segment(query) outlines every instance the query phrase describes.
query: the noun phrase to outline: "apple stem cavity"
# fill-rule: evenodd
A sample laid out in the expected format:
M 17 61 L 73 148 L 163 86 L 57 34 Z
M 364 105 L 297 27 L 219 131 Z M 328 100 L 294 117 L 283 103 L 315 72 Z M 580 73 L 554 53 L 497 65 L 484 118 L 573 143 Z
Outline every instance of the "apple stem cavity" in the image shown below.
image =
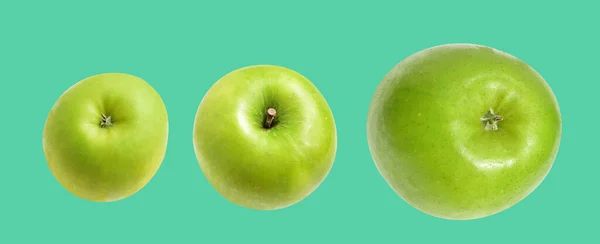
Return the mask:
M 498 122 L 503 120 L 503 117 L 499 115 L 495 114 L 495 112 L 490 108 L 486 114 L 481 118 L 481 120 L 484 126 L 484 129 L 490 131 L 496 131 L 499 129 L 498 126 Z
M 271 108 L 267 109 L 266 117 L 264 126 L 266 129 L 270 129 L 273 125 L 273 122 L 275 118 L 277 112 L 276 111 L 274 108 Z
M 109 115 L 102 114 L 101 116 L 101 120 L 100 125 L 102 128 L 107 128 L 112 126 L 112 117 Z

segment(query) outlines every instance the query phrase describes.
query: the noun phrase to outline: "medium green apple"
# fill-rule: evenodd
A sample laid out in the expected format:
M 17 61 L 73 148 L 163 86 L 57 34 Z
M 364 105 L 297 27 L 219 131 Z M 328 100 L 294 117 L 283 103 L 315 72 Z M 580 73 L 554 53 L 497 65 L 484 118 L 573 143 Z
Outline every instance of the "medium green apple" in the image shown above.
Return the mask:
M 384 78 L 376 90 L 369 108 L 367 124 L 368 144 L 375 164 L 382 176 L 393 190 L 410 205 L 430 215 L 445 219 L 464 220 L 486 217 L 510 208 L 531 193 L 543 180 L 553 165 L 559 146 L 561 134 L 561 117 L 555 96 L 543 78 L 526 63 L 506 53 L 486 46 L 471 44 L 447 44 L 428 48 L 410 56 L 395 66 Z
M 166 151 L 168 132 L 168 120 L 166 108 L 159 94 L 145 81 L 135 76 L 119 73 L 106 73 L 92 76 L 78 82 L 63 93 L 53 106 L 47 118 L 43 133 L 43 148 L 50 170 L 61 185 L 74 195 L 87 200 L 97 202 L 108 202 L 120 200 L 130 196 L 142 189 L 151 179 L 159 169 Z
M 204 96 L 198 108 L 193 129 L 193 142 L 197 159 L 202 171 L 211 185 L 225 198 L 236 204 L 247 208 L 259 210 L 273 210 L 288 207 L 306 198 L 322 183 L 332 167 L 336 152 L 337 143 L 336 128 L 332 113 L 325 99 L 318 90 L 307 78 L 296 72 L 284 67 L 272 65 L 256 65 L 237 69 L 227 74 L 217 81 Z

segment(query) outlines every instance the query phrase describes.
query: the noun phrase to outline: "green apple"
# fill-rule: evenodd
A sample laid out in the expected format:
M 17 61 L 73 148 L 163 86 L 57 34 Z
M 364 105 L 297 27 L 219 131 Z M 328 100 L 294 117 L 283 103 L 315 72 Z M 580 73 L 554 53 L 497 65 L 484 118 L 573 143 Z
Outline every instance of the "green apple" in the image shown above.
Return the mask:
M 508 209 L 529 195 L 544 179 L 553 165 L 559 146 L 561 134 L 561 117 L 557 101 L 551 89 L 542 77 L 526 63 L 511 55 L 493 48 L 474 44 L 445 44 L 421 50 L 398 63 L 384 78 L 377 88 L 370 105 L 367 123 L 368 144 L 375 164 L 384 179 L 395 192 L 410 205 L 427 214 L 444 219 L 463 220 L 486 217 Z
M 296 72 L 284 67 L 272 65 L 256 65 L 237 69 L 220 78 L 204 96 L 198 108 L 193 129 L 193 143 L 198 162 L 209 183 L 225 198 L 231 202 L 243 207 L 259 210 L 272 210 L 284 208 L 299 202 L 311 194 L 323 181 L 332 167 L 336 153 L 337 141 L 336 128 L 331 110 L 321 93 L 307 78 Z
M 119 73 L 106 73 L 92 76 L 78 82 L 63 93 L 53 106 L 47 118 L 43 133 L 43 148 L 49 168 L 60 184 L 75 196 L 94 202 L 108 202 L 120 200 L 130 196 L 142 189 L 151 179 L 160 167 L 166 151 L 168 132 L 168 120 L 166 108 L 160 96 L 147 82 L 135 76 Z

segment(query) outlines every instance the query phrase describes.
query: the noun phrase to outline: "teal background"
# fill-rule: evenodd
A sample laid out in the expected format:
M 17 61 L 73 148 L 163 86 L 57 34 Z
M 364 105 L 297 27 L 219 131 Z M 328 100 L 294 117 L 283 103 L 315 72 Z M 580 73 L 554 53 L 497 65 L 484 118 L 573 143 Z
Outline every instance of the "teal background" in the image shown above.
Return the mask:
M 384 243 L 591 243 L 597 240 L 599 210 L 598 179 L 600 164 L 598 157 L 598 75 L 598 5 L 590 1 L 409 1 L 214 1 L 23 1 L 0 1 L 0 117 L 0 243 Z M 382 77 L 398 62 L 412 53 L 431 46 L 453 42 L 466 42 L 488 45 L 510 53 L 527 62 L 545 77 L 557 96 L 563 117 L 563 136 L 559 153 L 552 171 L 536 191 L 511 209 L 487 218 L 471 221 L 451 221 L 433 218 L 414 209 L 394 194 L 377 172 L 369 153 L 366 137 L 366 116 L 371 97 Z M 200 101 L 213 82 L 229 71 L 248 65 L 266 63 L 290 67 L 311 79 L 327 99 L 336 119 L 339 136 L 337 158 L 330 175 L 314 193 L 302 202 L 287 209 L 267 212 L 252 211 L 230 204 L 210 187 L 196 161 L 191 140 L 193 119 Z M 55 101 L 69 86 L 88 76 L 104 72 L 126 72 L 144 78 L 160 93 L 166 104 L 170 119 L 170 137 L 166 158 L 155 178 L 140 192 L 128 199 L 108 204 L 93 203 L 78 199 L 62 188 L 48 170 L 42 150 L 41 137 L 46 116 Z

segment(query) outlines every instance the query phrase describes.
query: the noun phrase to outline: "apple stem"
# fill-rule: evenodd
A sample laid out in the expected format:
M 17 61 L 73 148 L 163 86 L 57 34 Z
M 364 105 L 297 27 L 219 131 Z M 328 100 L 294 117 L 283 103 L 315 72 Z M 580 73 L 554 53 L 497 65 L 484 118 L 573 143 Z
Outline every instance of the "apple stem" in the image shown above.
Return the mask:
M 495 114 L 495 112 L 490 108 L 488 112 L 481 118 L 485 130 L 497 131 L 499 129 L 498 126 L 498 122 L 503 120 L 503 117 L 499 115 Z
M 267 109 L 267 114 L 265 122 L 265 128 L 269 129 L 270 128 L 272 127 L 274 119 L 276 115 L 276 110 L 274 108 L 271 108 Z
M 112 126 L 112 117 L 110 115 L 108 116 L 104 114 L 102 114 L 101 117 L 102 117 L 100 125 L 102 128 L 106 128 Z

